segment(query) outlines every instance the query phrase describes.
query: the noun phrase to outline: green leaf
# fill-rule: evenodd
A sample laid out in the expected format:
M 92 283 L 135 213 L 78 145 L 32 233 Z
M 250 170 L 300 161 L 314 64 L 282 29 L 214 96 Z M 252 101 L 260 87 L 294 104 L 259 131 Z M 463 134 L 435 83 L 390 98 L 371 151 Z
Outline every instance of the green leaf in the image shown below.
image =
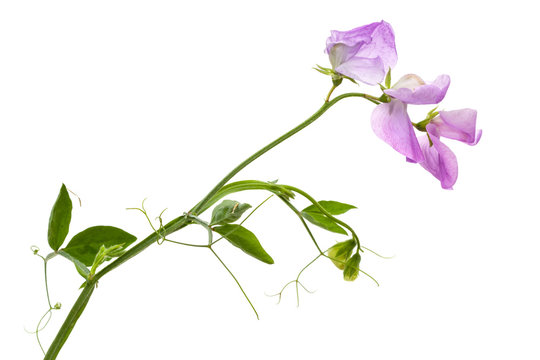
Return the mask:
M 322 228 L 329 231 L 345 235 L 348 233 L 339 225 L 329 218 L 324 215 L 320 213 L 314 212 L 306 212 L 302 211 L 302 216 L 307 220 L 313 224 Z
M 50 214 L 48 232 L 48 242 L 51 248 L 56 251 L 61 247 L 69 231 L 70 220 L 71 220 L 72 203 L 66 188 L 64 184 L 62 184 L 59 194 L 53 207 Z
M 63 250 L 59 250 L 58 253 L 64 257 L 69 260 L 74 264 L 77 271 L 83 278 L 87 279 L 90 272 L 86 265 Z
M 332 215 L 340 215 L 352 209 L 355 209 L 356 207 L 352 205 L 339 202 L 335 201 L 327 201 L 321 200 L 323 201 L 318 201 L 319 205 L 329 213 Z M 321 213 L 319 209 L 314 205 L 310 205 L 303 210 L 303 212 L 307 212 L 312 213 L 314 212 Z
M 272 264 L 275 262 L 270 255 L 264 250 L 256 236 L 249 230 L 239 225 L 231 224 L 215 227 L 212 229 L 218 233 L 226 239 L 233 245 L 239 248 L 249 255 L 259 260 L 268 264 Z
M 102 245 L 109 247 L 116 245 L 123 244 L 124 249 L 136 240 L 136 237 L 118 228 L 110 226 L 93 226 L 75 235 L 63 250 L 70 255 L 80 261 L 87 266 L 91 266 L 97 253 Z
M 348 234 L 345 230 L 333 220 L 324 215 L 316 205 L 312 204 L 301 211 L 303 217 L 311 223 L 329 231 L 341 234 Z M 324 201 L 324 200 L 317 203 L 327 212 L 332 215 L 339 215 L 344 213 L 351 209 L 357 208 L 355 206 L 335 201 Z
M 343 274 L 344 276 L 344 280 L 349 281 L 353 281 L 358 277 L 359 271 L 359 266 L 361 258 L 359 253 L 356 253 L 346 262 Z
M 223 225 L 237 221 L 242 215 L 245 211 L 251 207 L 251 205 L 244 203 L 240 203 L 236 201 L 230 200 L 223 200 L 219 205 L 215 207 L 212 213 L 212 218 L 210 224 L 211 226 L 216 225 Z

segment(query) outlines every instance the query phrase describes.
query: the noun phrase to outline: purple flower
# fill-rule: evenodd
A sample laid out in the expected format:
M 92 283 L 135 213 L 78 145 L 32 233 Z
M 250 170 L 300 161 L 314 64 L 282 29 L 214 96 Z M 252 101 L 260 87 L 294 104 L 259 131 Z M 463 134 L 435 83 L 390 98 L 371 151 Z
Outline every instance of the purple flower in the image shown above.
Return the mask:
M 356 80 L 372 85 L 382 82 L 388 69 L 395 66 L 397 59 L 394 34 L 392 28 L 388 23 L 382 21 L 360 27 L 347 31 L 331 31 L 331 36 L 327 39 L 326 50 L 329 56 L 332 67 L 336 72 Z
M 424 155 L 420 148 L 419 144 L 409 117 L 407 113 L 407 104 L 434 104 L 439 102 L 444 98 L 450 83 L 450 78 L 446 75 L 440 75 L 433 83 L 426 83 L 418 75 L 410 74 L 402 77 L 391 89 L 385 90 L 386 94 L 392 97 L 390 103 L 382 103 L 375 108 L 372 114 L 371 121 L 372 127 L 376 135 L 391 146 L 397 151 L 413 161 L 421 163 L 424 159 Z
M 470 145 L 475 145 L 480 139 L 482 132 L 476 130 L 476 111 L 471 109 L 465 109 L 450 111 L 441 111 L 438 115 L 431 119 L 425 127 L 426 135 L 416 138 L 413 125 L 407 113 L 407 104 L 437 104 L 444 98 L 450 84 L 450 78 L 446 75 L 440 75 L 432 83 L 427 83 L 415 74 L 404 75 L 391 89 L 383 90 L 390 98 L 390 102 L 380 104 L 373 111 L 371 121 L 373 129 L 376 135 L 406 157 L 409 162 L 418 163 L 439 180 L 443 189 L 451 189 L 457 180 L 458 168 L 456 156 L 447 146 L 440 141 L 441 137 L 458 140 Z
M 451 111 L 441 111 L 438 116 L 431 120 L 426 129 L 428 135 L 422 136 L 419 140 L 420 146 L 424 155 L 425 161 L 419 163 L 421 166 L 433 175 L 441 182 L 441 186 L 445 189 L 451 189 L 457 180 L 458 172 L 457 158 L 449 148 L 440 141 L 440 137 L 444 137 L 461 141 L 469 145 L 476 145 L 481 138 L 482 130 L 476 131 L 476 120 L 477 114 L 476 110 L 470 109 L 462 109 Z M 411 162 L 418 162 L 411 159 L 406 159 Z

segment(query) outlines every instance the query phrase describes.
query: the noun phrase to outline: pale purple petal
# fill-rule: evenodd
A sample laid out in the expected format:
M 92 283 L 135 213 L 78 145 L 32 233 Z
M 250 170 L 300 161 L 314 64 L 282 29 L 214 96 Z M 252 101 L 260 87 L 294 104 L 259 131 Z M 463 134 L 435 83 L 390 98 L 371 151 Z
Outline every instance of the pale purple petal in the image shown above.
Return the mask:
M 379 83 L 384 79 L 385 75 L 384 65 L 380 58 L 368 59 L 370 58 L 356 58 L 356 57 L 343 63 L 335 68 L 336 71 L 342 74 L 370 85 L 375 85 Z
M 429 134 L 433 145 L 431 146 L 427 135 L 423 136 L 418 139 L 421 148 L 425 158 L 424 162 L 420 163 L 420 165 L 434 176 L 440 181 L 442 188 L 451 190 L 457 179 L 458 173 L 458 168 L 457 159 L 453 152 L 444 144 L 440 140 L 436 135 L 432 133 L 433 125 L 429 124 L 427 128 Z
M 476 122 L 477 114 L 476 110 L 470 109 L 459 109 L 461 110 L 445 111 L 441 111 L 437 117 L 436 117 L 430 122 L 434 127 L 433 131 L 435 131 L 437 135 L 448 138 L 458 140 L 469 145 L 476 145 L 480 139 L 482 132 L 482 130 L 476 131 Z
M 398 99 L 407 104 L 436 104 L 443 100 L 450 84 L 450 77 L 447 75 L 440 75 L 431 83 L 422 83 L 423 81 L 415 75 L 410 74 L 404 76 L 410 79 L 414 76 L 418 79 L 415 81 L 406 81 L 402 79 L 395 85 L 402 86 L 398 88 L 394 87 L 384 91 L 386 94 L 394 98 Z M 415 87 L 414 84 L 418 84 Z
M 393 100 L 388 103 L 383 103 L 377 106 L 372 113 L 371 122 L 373 130 L 377 136 L 394 148 L 394 149 L 408 158 L 416 162 L 420 162 L 425 161 L 409 117 L 407 113 L 407 105 L 398 100 Z
M 329 55 L 333 69 L 342 74 L 347 76 L 370 84 L 374 84 L 382 82 L 389 67 L 394 67 L 397 61 L 397 55 L 395 47 L 395 40 L 393 31 L 391 27 L 388 23 L 381 21 L 347 31 L 331 31 L 331 35 L 327 40 L 326 51 Z M 376 66 L 373 65 L 369 66 L 369 59 L 372 62 L 377 62 Z M 366 70 L 370 74 L 363 74 Z M 343 72 L 338 69 L 340 69 L 348 72 Z M 382 71 L 382 75 L 378 74 Z
M 385 21 L 381 21 L 362 26 L 351 30 L 345 31 L 332 30 L 330 37 L 327 38 L 326 52 L 329 53 L 331 48 L 336 44 L 340 43 L 344 44 L 348 46 L 353 46 L 359 43 L 365 43 L 370 42 L 372 38 L 372 34 L 378 26 Z
M 397 60 L 397 53 L 395 45 L 395 36 L 392 27 L 388 23 L 381 21 L 380 25 L 376 28 L 372 34 L 372 41 L 359 49 L 357 56 L 360 57 L 367 57 L 369 58 L 380 57 L 384 65 L 385 74 L 389 68 L 395 67 Z

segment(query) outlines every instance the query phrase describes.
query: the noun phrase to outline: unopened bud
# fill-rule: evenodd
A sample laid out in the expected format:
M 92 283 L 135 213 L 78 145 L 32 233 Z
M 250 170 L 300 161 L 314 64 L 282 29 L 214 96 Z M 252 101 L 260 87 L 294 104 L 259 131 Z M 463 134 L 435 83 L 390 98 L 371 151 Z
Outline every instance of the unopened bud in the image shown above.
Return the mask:
M 338 243 L 331 247 L 328 251 L 328 255 L 331 260 L 338 269 L 343 270 L 347 261 L 351 255 L 356 245 L 356 241 L 352 239 L 346 241 Z
M 346 262 L 344 272 L 343 271 L 344 276 L 344 280 L 349 281 L 353 281 L 358 277 L 359 271 L 359 267 L 361 258 L 359 253 L 356 253 Z

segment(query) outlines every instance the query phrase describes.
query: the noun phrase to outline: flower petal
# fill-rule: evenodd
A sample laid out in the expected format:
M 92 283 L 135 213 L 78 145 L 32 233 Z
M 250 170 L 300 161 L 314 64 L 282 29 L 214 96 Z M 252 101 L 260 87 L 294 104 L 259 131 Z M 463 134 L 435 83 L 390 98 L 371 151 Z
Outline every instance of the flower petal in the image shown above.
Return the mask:
M 450 77 L 447 75 L 440 75 L 431 83 L 424 83 L 422 79 L 413 74 L 409 74 L 400 79 L 393 88 L 384 91 L 386 94 L 394 98 L 398 99 L 407 104 L 436 104 L 443 100 L 450 84 Z
M 407 112 L 407 105 L 398 100 L 392 100 L 391 102 L 378 105 L 373 111 L 371 119 L 372 128 L 376 135 L 391 146 L 397 151 L 413 161 L 418 162 L 424 161 L 424 156 L 417 140 L 414 130 Z
M 476 131 L 476 125 L 477 111 L 472 109 L 459 109 L 461 110 L 445 111 L 441 111 L 438 116 L 434 118 L 431 122 L 434 126 L 433 130 L 439 136 L 461 141 L 469 145 L 476 145 L 481 138 L 482 130 Z
M 381 23 L 387 24 L 383 21 L 379 22 L 375 22 L 370 24 L 355 28 L 351 30 L 345 31 L 332 30 L 330 37 L 327 38 L 327 43 L 326 52 L 329 53 L 331 48 L 336 44 L 340 43 L 344 44 L 348 46 L 353 46 L 361 42 L 365 43 L 370 42 L 372 38 L 372 34 Z
M 383 81 L 385 75 L 384 64 L 380 58 L 361 58 L 355 57 L 334 68 L 337 72 L 370 85 L 375 85 Z
M 354 60 L 363 64 L 360 67 L 357 63 L 350 64 L 349 69 L 353 70 L 358 67 L 360 72 L 366 67 L 365 63 L 366 59 L 375 59 L 382 64 L 383 73 L 386 73 L 389 67 L 394 67 L 397 62 L 397 55 L 395 47 L 395 39 L 392 27 L 388 23 L 381 21 L 347 31 L 331 31 L 331 35 L 327 40 L 326 51 L 329 55 L 331 63 L 334 69 L 347 62 Z M 362 78 L 367 78 L 357 71 L 354 75 L 342 73 L 348 76 L 363 81 Z M 376 82 L 382 81 L 383 77 Z M 369 83 L 374 82 L 371 79 Z
M 424 80 L 417 75 L 415 74 L 408 74 L 403 76 L 391 87 L 394 89 L 407 88 L 413 90 L 418 87 L 426 84 Z
M 419 164 L 434 176 L 440 181 L 442 188 L 451 190 L 457 179 L 458 173 L 458 168 L 457 159 L 455 155 L 446 145 L 441 142 L 439 138 L 430 131 L 431 124 L 427 126 L 428 134 L 429 134 L 433 145 L 431 146 L 427 135 L 420 137 L 419 140 L 420 146 L 426 160 Z
M 387 23 L 382 20 L 372 34 L 372 38 L 371 42 L 360 48 L 357 54 L 358 57 L 366 57 L 371 58 L 376 57 L 380 57 L 384 65 L 385 74 L 389 68 L 395 67 L 397 60 L 397 53 L 395 45 L 395 36 L 392 27 Z

